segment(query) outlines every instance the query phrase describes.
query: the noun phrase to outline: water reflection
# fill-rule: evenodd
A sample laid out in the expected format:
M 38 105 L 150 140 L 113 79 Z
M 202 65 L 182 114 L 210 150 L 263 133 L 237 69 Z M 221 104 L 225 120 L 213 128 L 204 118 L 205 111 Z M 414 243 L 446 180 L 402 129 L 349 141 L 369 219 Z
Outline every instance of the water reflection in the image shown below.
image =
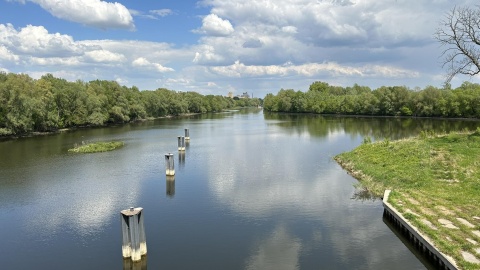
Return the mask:
M 237 215 L 256 220 L 266 220 L 286 217 L 282 226 L 278 227 L 270 237 L 262 241 L 247 263 L 247 269 L 281 269 L 283 264 L 288 269 L 297 269 L 299 264 L 298 257 L 307 256 L 315 250 L 316 259 L 324 262 L 324 267 L 331 269 L 346 269 L 355 264 L 360 269 L 404 269 L 405 266 L 386 266 L 385 261 L 399 261 L 408 250 L 398 250 L 398 246 L 386 244 L 374 245 L 388 240 L 382 232 L 381 215 L 381 202 L 367 199 L 361 203 L 349 198 L 355 197 L 365 199 L 368 194 L 360 192 L 356 194 L 353 185 L 355 181 L 332 160 L 333 156 L 341 152 L 342 148 L 351 149 L 361 143 L 361 137 L 343 129 L 342 120 L 330 124 L 328 119 L 320 118 L 318 124 L 300 121 L 294 123 L 271 121 L 267 122 L 266 136 L 243 136 L 239 134 L 235 136 L 219 136 L 215 138 L 217 145 L 228 145 L 229 151 L 213 151 L 206 159 L 208 164 L 210 189 L 219 202 L 227 207 Z M 288 233 L 286 227 L 302 226 L 307 221 L 314 222 L 316 229 L 310 229 L 310 235 L 322 236 L 322 241 L 312 241 L 315 237 L 301 237 Z M 255 127 L 243 127 L 242 132 L 247 133 L 254 131 Z M 320 134 L 328 140 L 319 141 L 314 138 Z M 372 218 L 376 210 L 379 214 L 377 219 Z M 302 263 L 301 267 L 307 269 L 314 268 L 306 266 Z M 355 120 L 350 123 L 354 126 Z
M 147 270 L 147 256 L 142 256 L 142 257 L 141 261 L 137 262 L 134 262 L 130 259 L 123 259 L 123 270 Z
M 289 270 L 296 269 L 300 269 L 299 260 L 302 248 L 302 245 L 299 239 L 288 233 L 284 225 L 281 225 L 276 227 L 274 231 L 266 239 L 262 239 L 254 249 L 253 253 L 247 261 L 246 266 L 246 270 L 265 269 Z
M 367 189 L 359 187 L 357 187 L 354 192 L 352 199 L 359 201 L 372 201 L 379 200 L 380 198 L 376 196 Z
M 384 216 L 383 221 L 392 232 L 411 252 L 411 253 L 415 255 L 419 261 L 421 261 L 428 270 L 438 269 L 439 268 L 435 266 L 434 262 L 431 261 L 418 250 L 412 242 L 411 243 L 409 237 L 405 236 L 402 231 L 399 230 L 393 222 Z
M 302 134 L 306 132 L 310 135 L 316 137 L 325 137 L 332 132 L 344 132 L 353 136 L 372 137 L 378 139 L 388 138 L 394 140 L 418 135 L 422 131 L 433 131 L 437 133 L 441 133 L 464 130 L 474 131 L 480 122 L 474 119 L 465 120 L 422 118 L 404 118 L 382 117 L 354 117 L 313 115 L 269 113 L 265 111 L 264 116 L 265 120 L 271 120 L 270 124 L 280 126 L 287 132 L 291 134 Z
M 185 165 L 185 151 L 179 151 L 178 154 L 178 161 L 180 168 L 183 168 Z
M 171 198 L 173 198 L 175 195 L 175 176 L 168 176 L 167 174 L 166 179 L 166 195 Z
M 119 200 L 135 201 L 140 188 L 137 184 L 123 187 L 116 184 L 118 175 L 130 175 L 136 171 L 131 169 L 128 173 L 124 170 L 108 168 L 115 168 L 123 162 L 115 157 L 109 152 L 94 159 L 84 156 L 72 156 L 63 160 L 63 166 L 52 169 L 48 166 L 40 167 L 30 173 L 36 173 L 38 180 L 29 188 L 31 192 L 29 197 L 36 199 L 30 206 L 32 218 L 26 220 L 33 230 L 43 230 L 47 229 L 53 232 L 60 226 L 72 226 L 80 233 L 87 235 L 105 226 L 113 213 L 117 212 Z M 25 195 L 17 197 L 23 199 Z M 121 193 L 124 197 L 119 197 Z

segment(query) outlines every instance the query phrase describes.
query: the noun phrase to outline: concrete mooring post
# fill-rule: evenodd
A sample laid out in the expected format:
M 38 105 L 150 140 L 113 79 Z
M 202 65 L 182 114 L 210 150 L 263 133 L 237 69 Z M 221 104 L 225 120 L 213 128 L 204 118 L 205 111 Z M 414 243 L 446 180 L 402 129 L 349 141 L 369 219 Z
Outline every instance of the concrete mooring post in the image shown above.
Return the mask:
M 185 140 L 188 141 L 190 140 L 189 131 L 189 129 L 187 128 L 185 128 Z
M 183 136 L 178 136 L 178 151 L 185 151 L 185 137 Z
M 122 254 L 124 258 L 131 258 L 132 261 L 140 261 L 142 256 L 147 254 L 146 239 L 144 225 L 143 208 L 138 207 L 138 208 L 131 207 L 128 209 L 121 211 L 122 231 L 123 244 L 122 245 Z
M 173 176 L 175 175 L 174 162 L 174 158 L 172 153 L 167 153 L 169 154 L 165 154 L 165 159 L 166 175 L 169 176 Z

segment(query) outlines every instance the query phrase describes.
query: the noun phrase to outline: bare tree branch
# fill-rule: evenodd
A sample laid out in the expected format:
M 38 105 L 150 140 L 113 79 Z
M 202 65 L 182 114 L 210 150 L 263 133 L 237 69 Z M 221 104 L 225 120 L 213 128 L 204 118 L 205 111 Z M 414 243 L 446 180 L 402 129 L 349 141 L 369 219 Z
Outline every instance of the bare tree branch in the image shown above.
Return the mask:
M 456 75 L 461 74 L 470 76 L 474 76 L 480 73 L 480 6 L 477 6 L 476 9 L 469 7 L 454 7 L 450 12 L 446 14 L 445 19 L 441 21 L 440 25 L 435 34 L 435 39 L 445 48 L 441 54 L 444 58 L 442 67 L 447 68 L 446 83 L 449 83 Z

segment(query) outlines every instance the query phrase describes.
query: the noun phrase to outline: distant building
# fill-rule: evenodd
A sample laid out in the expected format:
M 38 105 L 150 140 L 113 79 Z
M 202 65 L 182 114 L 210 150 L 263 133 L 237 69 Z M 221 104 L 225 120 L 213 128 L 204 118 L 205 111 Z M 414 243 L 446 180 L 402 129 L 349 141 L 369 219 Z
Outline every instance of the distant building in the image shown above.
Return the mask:
M 229 98 L 233 98 L 233 92 L 229 92 L 228 95 Z

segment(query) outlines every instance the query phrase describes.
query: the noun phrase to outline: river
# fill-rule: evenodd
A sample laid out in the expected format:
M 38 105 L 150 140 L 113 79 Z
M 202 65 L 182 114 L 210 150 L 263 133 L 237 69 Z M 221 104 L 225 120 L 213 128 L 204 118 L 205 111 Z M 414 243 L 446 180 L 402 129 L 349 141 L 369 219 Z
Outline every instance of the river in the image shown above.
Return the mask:
M 356 148 L 367 136 L 374 140 L 397 139 L 416 135 L 423 130 L 442 132 L 476 128 L 479 122 L 453 120 L 343 117 L 302 115 L 268 114 L 258 109 L 169 118 L 111 127 L 84 129 L 49 135 L 0 141 L 0 240 L 1 269 L 130 269 L 128 262 L 122 259 L 122 243 L 120 211 L 132 207 L 143 207 L 148 253 L 141 268 L 158 269 L 427 269 L 432 267 L 423 262 L 382 219 L 383 208 L 380 200 L 370 200 L 358 195 L 354 186 L 357 182 L 331 159 L 336 154 Z M 74 154 L 67 151 L 76 144 L 122 139 L 126 146 L 114 151 L 92 154 Z M 174 153 L 176 173 L 174 183 L 165 179 L 165 153 Z M 177 150 L 177 136 L 184 135 L 184 128 L 189 128 L 191 140 L 182 157 Z

